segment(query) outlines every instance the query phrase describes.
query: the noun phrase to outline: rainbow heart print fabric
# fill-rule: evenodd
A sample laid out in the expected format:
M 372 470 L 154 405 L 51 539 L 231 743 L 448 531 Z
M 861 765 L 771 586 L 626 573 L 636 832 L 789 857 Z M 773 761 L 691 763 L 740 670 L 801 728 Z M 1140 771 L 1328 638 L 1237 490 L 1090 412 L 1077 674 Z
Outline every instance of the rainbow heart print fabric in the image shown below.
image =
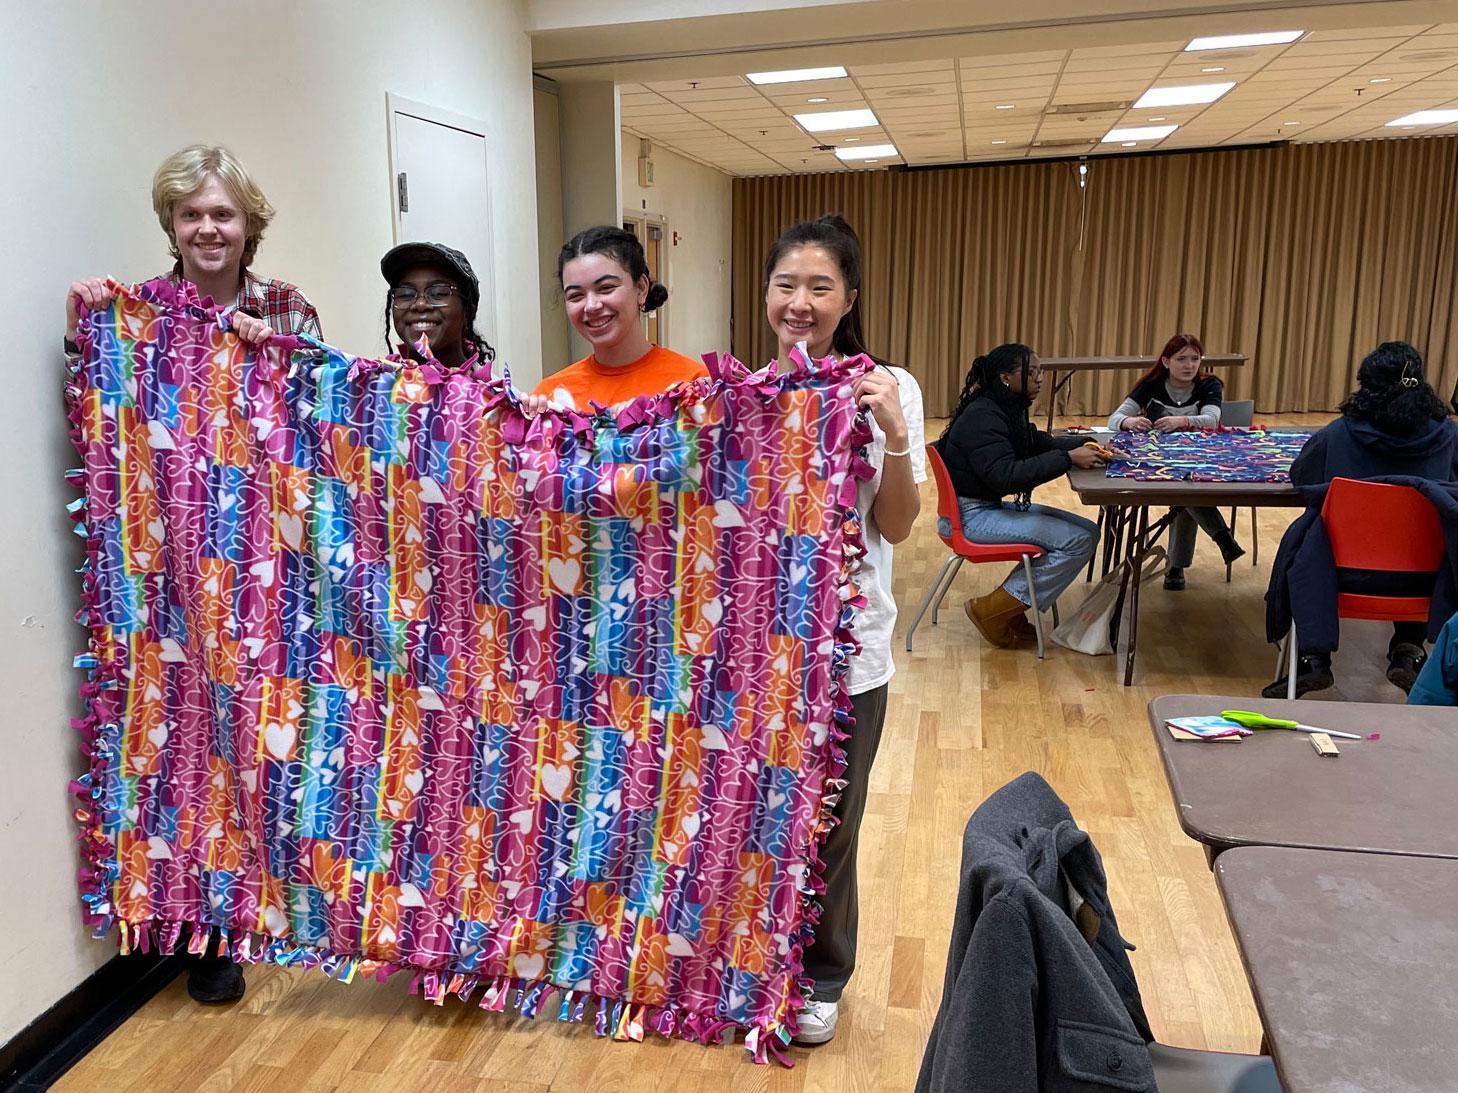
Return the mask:
M 259 351 L 243 345 L 189 284 L 116 287 L 115 306 L 86 316 L 66 396 L 81 467 L 68 475 L 81 494 L 70 509 L 85 543 L 81 733 L 90 768 L 77 782 L 85 912 L 100 938 L 116 929 L 122 950 L 201 951 L 216 930 L 234 960 L 318 969 L 341 981 L 405 971 L 422 994 L 532 1015 L 546 1005 L 618 1038 L 642 1039 L 645 1030 L 707 1042 L 738 1026 L 760 1062 L 789 1041 L 804 989 L 800 956 L 817 918 L 818 850 L 838 795 L 850 706 L 845 687 L 863 539 L 854 503 L 870 432 L 848 394 L 865 358 L 751 372 L 729 357 L 709 358 L 711 377 L 610 410 L 525 415 L 503 368 L 451 373 L 433 362 L 373 361 L 281 336 Z

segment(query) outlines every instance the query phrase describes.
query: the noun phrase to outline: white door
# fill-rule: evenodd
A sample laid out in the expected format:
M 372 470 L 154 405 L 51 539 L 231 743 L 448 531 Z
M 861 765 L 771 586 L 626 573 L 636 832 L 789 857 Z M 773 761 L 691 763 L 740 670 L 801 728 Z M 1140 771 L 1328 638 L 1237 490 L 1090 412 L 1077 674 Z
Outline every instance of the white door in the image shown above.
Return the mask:
M 441 242 L 464 253 L 482 285 L 477 327 L 492 345 L 500 344 L 495 328 L 496 296 L 490 212 L 489 161 L 483 123 L 393 96 L 389 96 L 395 242 Z

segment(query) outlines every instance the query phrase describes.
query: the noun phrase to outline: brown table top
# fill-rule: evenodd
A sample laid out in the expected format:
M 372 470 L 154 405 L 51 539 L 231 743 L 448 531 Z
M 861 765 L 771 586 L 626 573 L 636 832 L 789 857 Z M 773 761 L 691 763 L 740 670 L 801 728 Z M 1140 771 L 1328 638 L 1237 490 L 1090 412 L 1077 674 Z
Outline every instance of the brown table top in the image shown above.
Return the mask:
M 1040 363 L 1044 371 L 1107 370 L 1118 370 L 1142 367 L 1147 369 L 1159 358 L 1157 353 L 1134 356 L 1078 356 L 1054 358 L 1040 357 Z M 1208 354 L 1203 359 L 1205 364 L 1213 366 L 1243 366 L 1248 358 L 1241 354 Z
M 1291 701 L 1232 696 L 1172 695 L 1154 699 L 1148 714 L 1182 829 L 1216 853 L 1238 845 L 1267 845 L 1458 858 L 1458 716 L 1449 708 L 1343 702 Z M 1305 734 L 1287 730 L 1263 730 L 1236 743 L 1176 741 L 1163 725 L 1171 717 L 1218 714 L 1225 709 L 1245 709 L 1363 735 L 1360 741 L 1337 739 L 1338 758 L 1320 758 Z M 1382 734 L 1378 741 L 1364 739 L 1372 731 Z
M 1126 478 L 1108 478 L 1103 467 L 1087 469 L 1073 468 L 1067 472 L 1068 482 L 1084 504 L 1104 506 L 1114 505 L 1187 506 L 1302 507 L 1303 502 L 1298 490 L 1288 483 L 1241 482 L 1143 481 Z
M 1458 861 L 1271 847 L 1236 848 L 1218 859 L 1215 872 L 1283 1087 L 1292 1093 L 1312 1091 L 1398 1093 L 1454 1089 L 1458 1081 L 1458 913 Z

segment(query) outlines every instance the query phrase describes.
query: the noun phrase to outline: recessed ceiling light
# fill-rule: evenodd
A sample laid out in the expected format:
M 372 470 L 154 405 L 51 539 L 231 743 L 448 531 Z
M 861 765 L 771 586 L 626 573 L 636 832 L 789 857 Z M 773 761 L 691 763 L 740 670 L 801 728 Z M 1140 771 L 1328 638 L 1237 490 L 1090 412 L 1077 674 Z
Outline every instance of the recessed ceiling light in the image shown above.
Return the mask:
M 1002 145 L 1008 142 L 1004 139 L 995 139 L 991 141 L 991 144 L 996 145 Z
M 880 161 L 879 158 L 873 158 L 862 161 L 868 164 L 874 163 L 878 163 Z
M 1101 143 L 1163 139 L 1176 130 L 1178 126 L 1173 124 L 1159 126 L 1120 128 L 1112 129 L 1102 138 Z
M 1434 109 L 1430 110 L 1422 110 L 1397 118 L 1385 124 L 1389 127 L 1412 127 L 1428 125 L 1444 125 L 1458 122 L 1458 109 Z
M 845 78 L 847 73 L 844 67 L 838 66 L 753 73 L 746 74 L 746 79 L 757 85 L 812 81 L 826 79 Z
M 1215 82 L 1203 84 L 1184 85 L 1150 88 L 1134 105 L 1134 109 L 1142 109 L 1210 103 L 1218 99 L 1235 87 L 1235 82 Z
M 828 97 L 810 97 L 806 101 L 811 104 L 818 104 L 825 103 L 829 101 Z
M 1205 67 L 1201 69 L 1202 73 L 1217 73 L 1225 71 L 1224 66 L 1213 66 L 1211 67 Z
M 869 109 L 848 110 L 795 114 L 793 119 L 809 132 L 819 132 L 874 127 L 879 124 L 873 112 Z
M 1289 120 L 1282 123 L 1286 126 L 1298 126 L 1302 123 L 1297 120 Z
M 995 109 L 1000 110 L 1009 110 L 1014 109 L 1014 104 L 999 104 L 995 106 Z
M 898 154 L 896 148 L 890 144 L 883 144 L 879 145 L 870 145 L 855 149 L 843 148 L 837 148 L 835 153 L 841 160 L 863 160 L 894 156 Z
M 1195 38 L 1185 47 L 1185 51 L 1197 51 L 1283 44 L 1288 44 L 1300 38 L 1305 32 L 1300 30 L 1206 37 Z
M 1138 142 L 1132 141 L 1128 141 L 1126 142 L 1122 142 L 1121 146 L 1127 148 L 1135 147 Z
M 1379 84 L 1391 82 L 1391 78 L 1387 78 L 1373 78 L 1369 80 L 1369 83 L 1374 84 Z
M 1148 119 L 1151 122 L 1162 122 L 1166 120 L 1165 116 L 1153 116 Z

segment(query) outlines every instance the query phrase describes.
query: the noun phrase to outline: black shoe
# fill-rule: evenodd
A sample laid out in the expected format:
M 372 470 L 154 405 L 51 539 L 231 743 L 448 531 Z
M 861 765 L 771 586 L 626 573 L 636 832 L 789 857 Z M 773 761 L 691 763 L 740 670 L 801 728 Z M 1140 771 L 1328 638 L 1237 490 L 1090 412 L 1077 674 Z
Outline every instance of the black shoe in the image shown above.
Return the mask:
M 1228 534 L 1215 539 L 1221 552 L 1224 563 L 1228 566 L 1245 555 L 1244 549 L 1234 540 L 1233 535 Z
M 1329 664 L 1307 656 L 1300 656 L 1298 660 L 1298 668 L 1295 693 L 1298 698 L 1310 692 L 1328 689 L 1335 683 Z M 1287 697 L 1288 687 L 1288 676 L 1283 676 L 1264 687 L 1262 697 L 1269 699 L 1283 699 Z
M 1427 659 L 1425 651 L 1419 646 L 1406 643 L 1402 643 L 1395 646 L 1388 654 L 1389 665 L 1386 675 L 1389 682 L 1398 687 L 1405 693 L 1410 693 L 1416 679 Z
M 197 1002 L 208 1004 L 234 1003 L 243 997 L 246 985 L 241 967 L 225 956 L 205 956 L 196 959 L 189 968 L 187 988 L 190 996 Z
M 1171 566 L 1166 571 L 1163 582 L 1164 589 L 1168 591 L 1183 591 L 1186 586 L 1184 568 Z

